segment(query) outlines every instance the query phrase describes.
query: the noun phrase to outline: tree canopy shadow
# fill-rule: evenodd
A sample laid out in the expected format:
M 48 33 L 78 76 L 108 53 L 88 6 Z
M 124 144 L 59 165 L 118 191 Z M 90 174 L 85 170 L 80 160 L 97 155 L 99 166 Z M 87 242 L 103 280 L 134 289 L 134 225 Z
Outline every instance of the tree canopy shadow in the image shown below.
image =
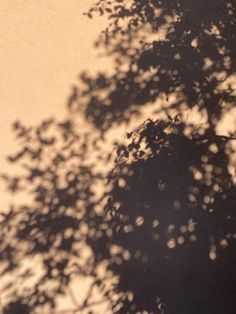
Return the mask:
M 88 76 L 84 72 L 81 76 L 82 86 L 78 88 L 78 101 L 73 101 L 68 104 L 71 110 L 77 110 L 81 113 L 101 131 L 105 131 L 110 128 L 113 123 L 128 123 L 131 117 L 140 113 L 140 108 L 151 103 L 155 111 L 176 112 L 182 114 L 186 108 L 196 108 L 201 113 L 207 116 L 208 123 L 213 127 L 217 124 L 224 114 L 234 107 L 235 101 L 235 91 L 229 78 L 235 73 L 235 57 L 236 52 L 235 35 L 235 5 L 233 1 L 199 1 L 191 0 L 165 1 L 153 0 L 151 1 L 131 1 L 127 3 L 103 1 L 98 2 L 91 10 L 89 14 L 109 12 L 110 26 L 100 38 L 97 44 L 103 47 L 107 54 L 113 57 L 115 64 L 113 74 L 99 73 L 93 76 Z M 174 100 L 170 102 L 166 108 L 157 106 L 157 99 L 168 99 L 174 95 Z
M 235 299 L 236 287 L 235 250 L 236 228 L 235 211 L 235 186 L 227 170 L 228 158 L 221 149 L 225 144 L 222 139 L 211 139 L 205 136 L 197 136 L 190 139 L 183 134 L 181 123 L 175 124 L 148 120 L 141 129 L 131 135 L 130 143 L 120 151 L 116 166 L 109 178 L 113 183 L 109 201 L 107 205 L 107 211 L 112 215 L 115 232 L 113 238 L 115 254 L 110 266 L 113 272 L 119 276 L 118 290 L 122 294 L 115 313 L 169 313 L 234 313 L 236 304 Z M 212 152 L 212 147 L 218 148 Z
M 102 313 L 95 305 L 105 303 L 107 313 L 208 314 L 234 313 L 236 306 L 236 254 L 235 250 L 236 232 L 236 206 L 235 176 L 228 169 L 235 167 L 231 157 L 235 152 L 232 143 L 235 138 L 234 134 L 217 135 L 217 127 L 223 116 L 234 108 L 236 95 L 231 77 L 235 74 L 235 6 L 233 1 L 156 0 L 123 2 L 102 0 L 95 4 L 87 14 L 90 18 L 95 12 L 107 14 L 111 24 L 99 40 L 106 54 L 114 59 L 114 73 L 81 74 L 79 88 L 75 87 L 68 101 L 69 110 L 79 114 L 59 122 L 55 119 L 50 119 L 37 126 L 28 127 L 17 121 L 13 127 L 21 149 L 9 158 L 9 162 L 19 165 L 23 171 L 18 175 L 2 174 L 10 193 L 24 193 L 29 201 L 24 204 L 13 205 L 0 215 L 0 273 L 5 282 L 0 291 L 5 300 L 2 306 L 2 314 L 26 314 L 57 313 L 57 301 L 59 296 L 70 295 L 72 307 L 62 313 Z M 106 135 L 118 125 L 128 124 L 150 105 L 154 116 L 165 114 L 166 119 L 149 119 L 121 139 L 113 154 L 113 146 L 106 148 Z M 87 294 L 81 302 L 77 302 L 70 290 L 71 283 L 82 278 L 90 278 L 90 287 Z M 205 117 L 205 125 L 189 123 L 184 117 L 185 110 L 194 108 Z M 77 118 L 82 116 L 99 130 L 99 135 L 94 131 L 85 131 Z

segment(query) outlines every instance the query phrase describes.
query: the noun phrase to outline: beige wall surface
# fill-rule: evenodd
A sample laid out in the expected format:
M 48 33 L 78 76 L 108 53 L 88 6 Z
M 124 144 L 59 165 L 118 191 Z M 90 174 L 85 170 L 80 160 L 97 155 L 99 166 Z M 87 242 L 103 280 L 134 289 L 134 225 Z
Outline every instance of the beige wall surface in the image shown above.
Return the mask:
M 11 124 L 18 119 L 31 125 L 51 116 L 61 117 L 65 112 L 66 100 L 70 92 L 71 85 L 77 80 L 78 73 L 83 70 L 93 71 L 104 65 L 99 60 L 97 51 L 93 47 L 93 43 L 106 24 L 106 20 L 99 18 L 90 20 L 82 14 L 92 5 L 94 0 L 0 0 L 0 27 L 1 31 L 0 44 L 0 93 L 1 97 L 0 108 L 0 147 L 1 151 L 0 160 L 0 171 L 10 168 L 5 159 L 6 155 L 14 152 L 16 146 L 11 129 Z M 6 193 L 3 185 L 0 182 L 0 206 L 4 207 L 8 202 L 13 200 L 13 196 Z
M 1 97 L 0 104 L 0 172 L 12 170 L 6 159 L 7 155 L 13 153 L 17 147 L 11 128 L 12 123 L 18 119 L 28 124 L 35 124 L 52 116 L 59 118 L 66 114 L 66 102 L 73 84 L 78 81 L 78 74 L 84 70 L 95 71 L 109 67 L 109 61 L 100 58 L 93 44 L 100 32 L 105 28 L 107 21 L 103 18 L 88 19 L 83 14 L 95 0 L 0 0 L 0 28 L 1 32 L 0 41 L 0 93 Z M 7 207 L 9 203 L 14 202 L 14 195 L 7 193 L 3 184 L 0 180 L 0 211 Z M 223 134 L 235 124 L 235 108 L 222 122 L 219 128 L 219 133 Z M 85 292 L 88 285 L 85 279 L 75 289 Z M 60 304 L 61 308 L 71 301 L 62 299 Z M 150 114 L 145 107 L 145 115 Z

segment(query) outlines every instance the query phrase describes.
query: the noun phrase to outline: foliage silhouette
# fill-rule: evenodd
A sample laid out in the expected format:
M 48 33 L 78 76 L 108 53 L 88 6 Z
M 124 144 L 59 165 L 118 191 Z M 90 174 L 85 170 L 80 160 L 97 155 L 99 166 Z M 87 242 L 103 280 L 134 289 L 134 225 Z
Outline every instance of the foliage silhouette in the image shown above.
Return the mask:
M 231 77 L 235 72 L 235 7 L 233 1 L 158 0 L 144 1 L 112 1 L 103 0 L 95 4 L 87 14 L 90 18 L 95 11 L 108 14 L 111 24 L 98 41 L 97 46 L 102 45 L 107 55 L 114 59 L 114 73 L 81 74 L 80 87 L 74 87 L 68 102 L 69 110 L 78 112 L 78 116 L 59 122 L 53 119 L 43 122 L 38 126 L 26 127 L 19 122 L 14 123 L 14 130 L 21 147 L 15 155 L 9 157 L 9 162 L 19 164 L 24 172 L 13 177 L 7 174 L 2 175 L 10 192 L 25 194 L 29 200 L 28 204 L 14 205 L 6 212 L 1 214 L 0 268 L 2 277 L 6 279 L 6 285 L 0 288 L 6 299 L 2 314 L 56 313 L 58 296 L 70 294 L 74 306 L 70 309 L 65 309 L 63 313 L 102 313 L 95 305 L 105 302 L 107 313 L 223 314 L 234 314 L 236 306 L 236 255 L 235 250 L 236 232 L 235 209 L 236 195 L 234 178 L 228 167 L 234 167 L 231 156 L 235 153 L 232 145 L 233 135 L 221 136 L 217 134 L 217 127 L 222 118 L 233 109 L 235 102 L 235 93 Z M 107 140 L 117 124 L 129 124 L 133 117 L 142 116 L 143 108 L 152 107 L 152 116 L 165 115 L 165 120 L 150 119 L 133 131 L 116 147 L 116 160 L 111 152 L 113 147 L 107 151 Z M 82 278 L 90 278 L 90 288 L 83 301 L 78 303 L 70 292 L 70 284 Z M 200 125 L 185 120 L 185 110 L 194 108 L 202 115 L 207 123 Z M 100 133 L 84 131 L 81 116 L 88 120 Z M 99 291 L 100 300 L 95 300 L 95 291 Z
M 113 242 L 120 254 L 110 264 L 110 269 L 119 276 L 118 291 L 122 292 L 118 309 L 115 313 L 160 313 L 189 313 L 234 313 L 236 305 L 235 301 L 236 285 L 235 255 L 236 223 L 235 217 L 236 193 L 232 178 L 227 169 L 228 159 L 221 147 L 223 143 L 216 144 L 214 140 L 199 135 L 189 138 L 184 135 L 182 123 L 177 123 L 149 120 L 138 131 L 131 134 L 131 139 L 128 145 L 122 149 L 119 155 L 116 166 L 109 179 L 113 182 L 109 201 L 107 205 L 107 211 L 112 214 L 115 232 L 113 238 Z M 212 145 L 217 145 L 217 151 L 212 152 Z
M 231 83 L 228 79 L 235 71 L 236 40 L 235 35 L 235 6 L 233 1 L 197 1 L 193 0 L 163 1 L 158 0 L 144 1 L 111 2 L 106 0 L 99 2 L 90 10 L 89 15 L 96 11 L 108 13 L 111 24 L 103 36 L 99 39 L 98 44 L 103 44 L 108 55 L 112 55 L 115 61 L 115 70 L 113 74 L 98 73 L 94 78 L 82 73 L 81 78 L 84 87 L 79 89 L 80 95 L 78 102 L 70 103 L 70 108 L 84 113 L 85 117 L 102 131 L 108 130 L 112 123 L 121 123 L 128 122 L 133 115 L 138 115 L 142 106 L 152 103 L 154 109 L 164 111 L 163 107 L 157 106 L 157 98 L 169 99 L 173 94 L 175 99 L 165 108 L 167 113 L 177 110 L 181 115 L 185 109 L 195 107 L 201 113 L 207 116 L 208 122 L 213 128 L 226 112 L 233 108 L 235 101 L 235 93 Z
M 20 275 L 23 281 L 19 297 L 34 310 L 38 306 L 46 303 L 54 307 L 56 296 L 64 293 L 71 279 L 78 274 L 82 276 L 91 276 L 97 282 L 96 265 L 99 261 L 100 255 L 104 256 L 106 243 L 103 239 L 108 229 L 102 214 L 95 211 L 99 204 L 98 194 L 93 188 L 103 178 L 98 171 L 94 172 L 93 166 L 88 157 L 87 135 L 78 135 L 71 121 L 65 121 L 61 123 L 57 123 L 52 120 L 43 122 L 39 127 L 27 128 L 17 121 L 14 126 L 17 136 L 20 140 L 23 147 L 19 153 L 9 157 L 10 162 L 21 162 L 26 171 L 24 175 L 12 178 L 6 175 L 4 177 L 10 190 L 16 193 L 18 189 L 26 192 L 31 199 L 30 203 L 14 207 L 7 213 L 1 213 L 1 260 L 4 266 L 1 272 L 1 276 L 7 275 L 11 271 L 13 279 Z M 29 287 L 24 287 L 23 282 L 27 281 L 27 277 L 33 278 L 40 270 L 40 265 L 42 269 L 37 283 L 29 291 Z M 34 270 L 27 259 L 40 254 L 39 263 L 32 261 L 38 265 Z M 14 297 L 19 293 L 14 286 L 7 284 L 4 290 L 9 290 Z M 20 260 L 26 264 L 24 272 Z M 52 282 L 52 286 L 48 286 L 48 282 Z

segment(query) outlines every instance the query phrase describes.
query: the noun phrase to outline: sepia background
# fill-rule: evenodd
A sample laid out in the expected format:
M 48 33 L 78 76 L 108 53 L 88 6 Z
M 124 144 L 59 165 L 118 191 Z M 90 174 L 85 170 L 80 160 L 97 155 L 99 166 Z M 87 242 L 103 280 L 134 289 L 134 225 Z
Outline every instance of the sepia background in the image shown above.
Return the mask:
M 100 33 L 108 25 L 105 17 L 97 17 L 90 19 L 83 15 L 94 1 L 90 0 L 83 1 L 79 0 L 45 0 L 41 1 L 35 0 L 3 0 L 0 4 L 0 22 L 2 35 L 0 39 L 0 71 L 1 75 L 0 86 L 1 101 L 0 108 L 0 145 L 1 149 L 0 162 L 1 172 L 17 173 L 19 169 L 8 163 L 5 157 L 15 151 L 17 146 L 12 129 L 12 124 L 19 120 L 28 125 L 35 125 L 45 119 L 52 117 L 59 119 L 74 114 L 65 110 L 73 88 L 79 84 L 78 74 L 84 70 L 88 73 L 92 74 L 105 69 L 109 72 L 111 65 L 109 58 L 102 57 L 94 46 L 95 41 Z M 217 134 L 228 135 L 230 130 L 234 130 L 236 108 L 232 108 L 217 125 Z M 17 197 L 12 193 L 7 193 L 5 185 L 0 181 L 1 208 L 2 212 L 19 197 L 23 200 L 27 196 L 22 193 Z M 72 283 L 72 288 L 82 296 L 89 283 L 85 281 L 79 283 Z M 193 109 L 186 112 L 186 119 L 197 125 L 199 116 L 195 115 Z M 148 104 L 141 114 L 141 121 L 149 117 L 150 113 Z M 63 299 L 59 302 L 59 309 L 65 307 L 70 301 Z M 235 88 L 235 80 L 232 74 L 230 78 L 234 90 Z M 171 98 L 165 101 L 170 104 L 176 100 Z M 83 125 L 83 129 L 89 128 L 89 123 Z M 124 134 L 127 128 L 123 125 L 124 129 L 119 134 Z M 157 38 L 163 34 L 154 34 Z M 115 135 L 116 129 L 111 130 Z M 117 83 L 119 87 L 119 78 Z
M 41 1 L 23 0 L 2 0 L 0 4 L 0 23 L 1 27 L 0 48 L 0 71 L 1 75 L 0 86 L 1 101 L 0 108 L 0 146 L 1 150 L 0 161 L 0 170 L 9 172 L 20 171 L 7 163 L 7 155 L 12 153 L 17 146 L 12 129 L 12 125 L 15 121 L 19 120 L 29 125 L 37 124 L 42 120 L 53 116 L 59 119 L 67 114 L 66 105 L 73 83 L 77 83 L 78 73 L 84 70 L 92 72 L 109 67 L 109 63 L 98 55 L 97 51 L 93 48 L 95 40 L 106 24 L 105 18 L 90 19 L 82 14 L 88 10 L 93 0 L 80 1 L 76 0 L 45 0 Z M 5 183 L 0 181 L 0 204 L 2 212 L 17 199 L 26 197 L 7 193 Z M 75 288 L 83 295 L 82 290 L 86 288 L 87 284 L 82 282 L 82 285 Z M 71 302 L 65 299 L 61 300 L 61 308 L 65 308 Z
M 1 149 L 0 164 L 1 170 L 8 168 L 12 169 L 6 161 L 6 155 L 14 151 L 15 144 L 11 126 L 17 119 L 29 124 L 39 123 L 43 119 L 55 115 L 59 118 L 65 115 L 67 98 L 70 93 L 72 84 L 77 81 L 78 73 L 84 70 L 96 71 L 105 67 L 108 62 L 98 56 L 98 52 L 93 48 L 93 43 L 106 24 L 105 18 L 95 18 L 90 20 L 82 14 L 87 11 L 93 2 L 92 0 L 81 1 L 77 0 L 45 0 L 41 1 L 23 0 L 3 0 L 0 4 L 0 22 L 1 28 L 0 49 L 0 71 L 1 75 L 0 86 L 1 101 L 0 108 L 0 145 Z M 1 197 L 1 207 L 5 207 L 12 200 L 13 196 L 6 193 L 2 181 L 0 185 Z

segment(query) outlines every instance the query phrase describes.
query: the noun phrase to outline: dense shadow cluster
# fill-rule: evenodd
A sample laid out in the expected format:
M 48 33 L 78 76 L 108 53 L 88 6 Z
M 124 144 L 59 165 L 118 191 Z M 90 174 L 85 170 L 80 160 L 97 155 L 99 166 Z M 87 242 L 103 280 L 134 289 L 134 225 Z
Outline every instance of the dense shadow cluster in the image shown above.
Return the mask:
M 112 188 L 107 206 L 107 210 L 112 216 L 113 227 L 116 231 L 113 237 L 114 249 L 117 253 L 111 261 L 110 267 L 115 274 L 119 275 L 118 291 L 122 293 L 115 313 L 161 313 L 182 314 L 199 313 L 234 313 L 236 305 L 235 301 L 236 287 L 236 256 L 235 252 L 236 230 L 235 210 L 236 206 L 236 188 L 227 170 L 228 158 L 223 149 L 225 145 L 221 140 L 202 136 L 186 137 L 183 133 L 183 125 L 148 120 L 142 128 L 132 134 L 129 144 L 120 151 L 116 166 L 110 176 L 112 183 Z
M 64 310 L 63 314 L 81 313 L 160 314 L 234 314 L 236 306 L 236 253 L 235 249 L 236 233 L 236 191 L 233 159 L 235 134 L 217 135 L 217 127 L 222 118 L 234 108 L 236 96 L 232 79 L 236 71 L 235 2 L 228 0 L 205 1 L 187 0 L 114 1 L 102 0 L 93 6 L 87 14 L 91 18 L 94 13 L 107 14 L 110 24 L 97 43 L 114 62 L 113 73 L 80 74 L 80 87 L 75 87 L 68 101 L 69 110 L 77 113 L 72 118 L 59 122 L 53 119 L 42 122 L 39 126 L 27 127 L 18 122 L 14 123 L 14 131 L 21 147 L 16 154 L 9 157 L 9 163 L 20 165 L 21 171 L 17 175 L 2 174 L 9 192 L 25 195 L 23 204 L 14 205 L 0 214 L 0 275 L 5 283 L 0 286 L 3 314 L 42 314 L 57 313 L 57 300 L 62 296 L 70 294 L 72 307 Z M 130 124 L 132 118 L 141 117 L 146 108 L 151 108 L 152 115 L 166 119 L 149 119 L 122 138 L 119 133 L 119 142 L 114 155 L 112 132 L 117 125 Z M 70 290 L 70 284 L 89 277 L 88 294 L 79 303 Z M 201 125 L 185 120 L 185 110 L 195 109 L 206 123 Z M 80 121 L 85 119 L 89 125 L 86 131 Z M 105 303 L 105 310 L 96 308 L 97 303 Z

